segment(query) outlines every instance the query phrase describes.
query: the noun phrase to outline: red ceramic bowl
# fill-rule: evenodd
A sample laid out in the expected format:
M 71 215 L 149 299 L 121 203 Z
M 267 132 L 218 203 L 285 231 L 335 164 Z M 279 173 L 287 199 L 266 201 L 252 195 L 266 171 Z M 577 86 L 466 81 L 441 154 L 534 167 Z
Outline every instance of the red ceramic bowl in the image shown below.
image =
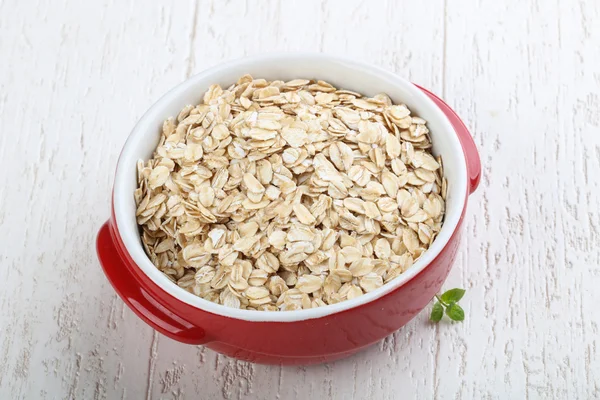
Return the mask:
M 108 279 L 126 304 L 141 318 L 159 332 L 173 339 L 190 344 L 201 344 L 225 355 L 259 363 L 306 364 L 329 361 L 348 356 L 386 337 L 407 323 L 426 306 L 440 289 L 454 261 L 459 241 L 459 234 L 469 195 L 477 188 L 480 175 L 480 160 L 472 138 L 458 116 L 441 100 L 431 93 L 391 73 L 370 65 L 318 54 L 285 54 L 261 56 L 239 60 L 213 68 L 191 78 L 170 91 L 149 109 L 134 128 L 123 149 L 117 166 L 112 201 L 112 217 L 101 227 L 97 240 L 97 254 Z M 354 299 L 320 308 L 296 311 L 268 312 L 233 309 L 201 299 L 171 283 L 150 261 L 143 250 L 135 217 L 136 160 L 150 157 L 158 141 L 163 120 L 178 113 L 183 106 L 199 102 L 205 90 L 215 82 L 227 87 L 246 72 L 260 78 L 288 80 L 303 77 L 326 80 L 339 87 L 370 95 L 385 92 L 396 102 L 403 102 L 416 114 L 427 120 L 431 132 L 434 153 L 443 155 L 445 174 L 449 183 L 445 221 L 442 230 L 428 251 L 405 273 L 379 289 Z

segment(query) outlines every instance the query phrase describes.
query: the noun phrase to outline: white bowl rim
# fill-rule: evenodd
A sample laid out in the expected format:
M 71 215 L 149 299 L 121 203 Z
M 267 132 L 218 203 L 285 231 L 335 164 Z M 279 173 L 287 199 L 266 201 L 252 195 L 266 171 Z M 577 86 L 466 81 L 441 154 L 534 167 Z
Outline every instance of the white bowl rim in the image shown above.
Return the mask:
M 237 59 L 214 66 L 189 78 L 166 93 L 148 109 L 135 125 L 124 145 L 117 164 L 113 192 L 113 206 L 117 230 L 127 251 L 138 267 L 158 286 L 168 294 L 189 305 L 210 313 L 240 320 L 274 322 L 292 322 L 318 318 L 352 309 L 376 300 L 401 287 L 425 269 L 440 253 L 447 244 L 457 228 L 467 200 L 467 168 L 463 149 L 455 130 L 446 116 L 436 104 L 414 84 L 393 73 L 376 66 L 346 58 L 319 53 L 270 53 Z M 462 155 L 458 161 L 457 175 L 449 185 L 449 190 L 456 198 L 457 204 L 463 204 L 460 208 L 456 207 L 454 211 L 446 213 L 444 223 L 436 240 L 414 265 L 401 275 L 377 289 L 356 298 L 331 305 L 305 310 L 268 312 L 236 309 L 217 304 L 194 295 L 175 285 L 161 272 L 150 261 L 139 241 L 139 235 L 124 234 L 120 227 L 127 223 L 128 200 L 123 196 L 132 196 L 132 193 L 123 193 L 122 187 L 127 179 L 132 179 L 122 167 L 129 163 L 136 163 L 138 159 L 133 159 L 132 143 L 137 136 L 150 134 L 142 131 L 143 121 L 150 118 L 163 106 L 176 101 L 187 88 L 223 69 L 240 67 L 246 63 L 263 62 L 276 62 L 283 59 L 290 59 L 335 62 L 383 76 L 411 93 L 428 112 L 440 119 L 446 135 L 450 136 L 451 151 Z

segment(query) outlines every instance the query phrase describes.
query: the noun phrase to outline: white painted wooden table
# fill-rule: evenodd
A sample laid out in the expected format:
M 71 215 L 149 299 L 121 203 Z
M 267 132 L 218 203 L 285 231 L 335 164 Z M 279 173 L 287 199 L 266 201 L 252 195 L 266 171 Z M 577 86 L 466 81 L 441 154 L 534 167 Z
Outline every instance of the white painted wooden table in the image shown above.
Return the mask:
M 432 399 L 600 398 L 600 23 L 600 3 L 595 0 L 522 1 L 443 0 L 425 1 L 217 1 L 159 2 L 3 0 L 0 9 L 0 398 L 155 399 L 322 399 Z M 322 51 L 368 61 L 403 75 L 443 96 L 467 122 L 480 149 L 484 169 L 481 187 L 471 198 L 460 255 L 445 287 L 467 287 L 465 323 L 430 325 L 425 311 L 399 332 L 357 356 L 331 364 L 302 368 L 269 367 L 239 362 L 201 348 L 180 344 L 158 335 L 136 317 L 115 294 L 100 269 L 94 250 L 95 232 L 108 217 L 110 187 L 118 153 L 135 121 L 162 93 L 194 73 L 225 60 L 275 50 Z

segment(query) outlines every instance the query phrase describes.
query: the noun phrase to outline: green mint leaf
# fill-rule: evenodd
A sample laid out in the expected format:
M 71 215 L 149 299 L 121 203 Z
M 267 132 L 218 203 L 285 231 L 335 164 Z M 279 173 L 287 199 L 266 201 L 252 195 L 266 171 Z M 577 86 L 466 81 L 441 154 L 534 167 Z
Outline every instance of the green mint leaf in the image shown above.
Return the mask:
M 451 303 L 446 309 L 446 313 L 450 319 L 454 320 L 455 321 L 463 321 L 464 319 L 464 311 L 459 305 L 455 303 Z
M 436 322 L 440 321 L 443 316 L 444 310 L 442 305 L 438 302 L 436 302 L 433 307 L 431 312 L 430 319 L 431 321 Z
M 454 288 L 447 291 L 441 295 L 441 301 L 447 304 L 449 304 L 453 302 L 458 302 L 464 295 L 466 290 L 458 288 Z

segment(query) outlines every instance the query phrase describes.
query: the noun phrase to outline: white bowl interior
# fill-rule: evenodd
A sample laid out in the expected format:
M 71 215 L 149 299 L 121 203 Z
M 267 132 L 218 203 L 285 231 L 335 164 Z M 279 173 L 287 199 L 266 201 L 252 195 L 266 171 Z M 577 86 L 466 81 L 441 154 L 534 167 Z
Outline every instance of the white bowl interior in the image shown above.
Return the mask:
M 118 162 L 114 188 L 114 210 L 118 229 L 127 250 L 135 262 L 154 282 L 179 300 L 209 312 L 243 320 L 287 322 L 320 317 L 355 307 L 374 300 L 401 286 L 426 267 L 439 253 L 448 241 L 457 226 L 466 198 L 466 167 L 463 151 L 457 136 L 445 115 L 423 92 L 409 82 L 389 72 L 373 66 L 340 58 L 317 54 L 275 54 L 242 59 L 218 66 L 194 76 L 173 89 L 156 102 L 142 117 L 128 138 Z M 435 242 L 409 270 L 389 283 L 376 290 L 354 299 L 314 309 L 294 311 L 270 312 L 232 309 L 200 298 L 180 288 L 168 280 L 151 262 L 143 250 L 135 216 L 136 208 L 133 195 L 136 188 L 136 163 L 138 159 L 149 160 L 158 142 L 163 121 L 170 116 L 176 116 L 186 104 L 199 104 L 207 87 L 215 83 L 227 88 L 246 72 L 257 78 L 288 80 L 298 78 L 319 79 L 327 81 L 338 87 L 355 91 L 371 97 L 379 93 L 387 93 L 395 103 L 405 103 L 413 113 L 427 120 L 433 143 L 433 153 L 442 155 L 445 175 L 449 183 L 448 188 L 445 222 Z

